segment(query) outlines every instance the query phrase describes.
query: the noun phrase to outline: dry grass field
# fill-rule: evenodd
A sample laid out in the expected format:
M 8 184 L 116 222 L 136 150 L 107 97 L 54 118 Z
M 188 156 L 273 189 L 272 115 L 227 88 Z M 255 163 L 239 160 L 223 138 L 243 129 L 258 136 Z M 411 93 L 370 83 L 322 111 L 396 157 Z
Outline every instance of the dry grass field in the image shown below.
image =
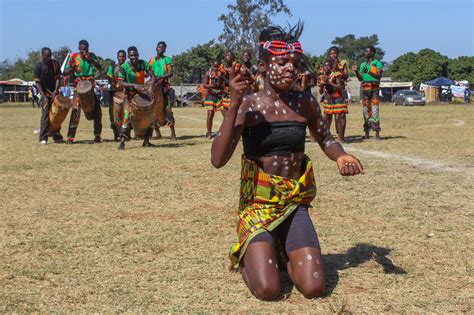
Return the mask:
M 473 312 L 474 176 L 474 105 L 434 105 L 423 107 L 394 107 L 388 104 L 382 106 L 382 141 L 361 139 L 362 114 L 360 105 L 352 105 L 349 114 L 346 150 L 360 157 L 366 169 L 366 175 L 350 178 L 339 177 L 335 164 L 327 159 L 317 145 L 308 142 L 307 153 L 316 163 L 318 193 L 311 214 L 320 238 L 328 280 L 325 297 L 308 301 L 282 276 L 285 288 L 280 302 L 261 302 L 252 296 L 238 274 L 227 273 L 228 252 L 236 237 L 235 229 L 238 198 L 241 146 L 228 164 L 222 169 L 214 169 L 209 162 L 211 142 L 204 138 L 206 112 L 198 108 L 176 108 L 175 113 L 179 141 L 168 141 L 169 129 L 163 128 L 164 140 L 151 142 L 159 144 L 157 148 L 141 148 L 141 141 L 127 142 L 127 151 L 119 152 L 114 141 L 92 144 L 92 123 L 81 117 L 76 145 L 50 144 L 41 147 L 33 130 L 38 127 L 40 111 L 27 106 L 1 104 L 0 109 L 0 313 L 56 312 L 107 313 L 117 312 L 242 313 L 420 313 Z M 103 138 L 111 139 L 111 130 L 104 127 Z M 104 123 L 109 119 L 104 109 Z

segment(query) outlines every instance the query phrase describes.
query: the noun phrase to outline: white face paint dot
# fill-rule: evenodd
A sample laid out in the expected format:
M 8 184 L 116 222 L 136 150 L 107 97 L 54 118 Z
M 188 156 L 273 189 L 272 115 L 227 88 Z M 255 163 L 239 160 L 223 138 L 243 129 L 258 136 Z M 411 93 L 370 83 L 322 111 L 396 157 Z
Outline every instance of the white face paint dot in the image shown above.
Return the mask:
M 323 121 L 321 121 L 320 123 L 321 127 L 323 125 Z
M 258 103 L 257 108 L 260 108 L 262 106 L 259 104 Z
M 278 269 L 278 265 L 276 263 L 275 265 L 275 269 Z
M 275 115 L 278 115 L 278 111 L 275 111 Z
M 272 61 L 276 60 L 275 59 L 275 57 L 272 57 Z
M 274 161 L 273 166 L 277 166 L 278 164 L 278 162 L 275 162 Z
M 294 54 L 290 54 L 290 57 L 294 57 Z
M 303 262 L 302 261 L 298 261 L 298 265 L 301 266 L 303 265 Z
M 271 91 L 269 90 L 267 90 L 267 95 L 270 95 L 271 93 Z
M 243 99 L 244 102 L 248 100 L 247 99 L 245 96 Z
M 276 161 L 277 157 L 277 156 L 273 156 L 273 157 Z
M 284 168 L 287 172 L 289 170 L 289 166 L 285 166 Z
M 278 100 L 274 102 L 275 107 L 279 107 L 280 105 L 280 104 L 279 100 Z
M 306 259 L 309 261 L 310 260 L 312 260 L 312 256 L 311 255 L 307 255 Z
M 321 131 L 321 129 L 317 129 L 317 132 L 320 133 Z
M 314 272 L 313 275 L 313 277 L 317 279 L 318 277 L 319 279 L 319 273 L 318 272 Z
M 219 131 L 218 136 L 221 136 L 221 132 L 220 133 Z
M 271 74 L 274 74 L 274 71 L 272 69 Z
M 257 93 L 252 94 L 255 96 L 257 96 Z
M 284 115 L 285 114 L 287 113 L 285 109 L 282 110 Z
M 297 164 L 297 162 L 295 162 L 291 165 L 296 166 Z
M 266 113 L 266 111 L 264 109 L 263 112 L 264 116 Z
M 290 163 L 286 160 L 284 160 L 283 163 L 284 165 L 288 165 Z
M 249 112 L 252 112 L 253 110 L 250 106 L 249 108 Z
M 242 112 L 242 110 L 240 108 L 238 111 L 238 114 L 241 114 Z
M 314 260 L 316 261 L 316 264 L 319 264 L 319 262 L 320 264 L 319 259 Z
M 268 259 L 268 263 L 271 264 L 272 264 L 273 260 L 272 262 L 272 259 Z
M 257 100 L 260 100 L 259 96 L 258 98 L 257 96 Z

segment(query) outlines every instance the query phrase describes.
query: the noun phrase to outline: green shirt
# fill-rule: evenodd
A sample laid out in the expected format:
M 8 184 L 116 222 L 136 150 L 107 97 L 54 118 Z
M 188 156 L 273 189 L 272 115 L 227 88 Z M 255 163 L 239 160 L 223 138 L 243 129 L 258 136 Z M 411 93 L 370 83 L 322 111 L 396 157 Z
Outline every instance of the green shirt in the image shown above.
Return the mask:
M 368 64 L 367 62 L 363 62 L 360 66 L 359 71 L 361 74 L 363 83 L 364 82 L 378 82 L 379 80 L 370 75 L 369 72 L 377 74 L 379 69 L 382 69 L 383 65 L 382 64 L 379 60 L 374 60 Z
M 153 72 L 155 76 L 160 77 L 166 75 L 168 70 L 171 65 L 172 67 L 172 60 L 169 56 L 164 56 L 158 60 L 155 59 L 158 57 L 154 57 L 150 59 L 148 64 L 150 65 Z
M 115 77 L 114 76 L 113 67 L 112 65 L 110 66 L 109 67 L 107 73 L 107 75 L 111 78 Z
M 69 56 L 67 60 L 65 70 L 70 69 L 74 64 L 78 70 L 79 71 L 73 74 L 77 77 L 90 76 L 94 76 L 94 67 L 91 62 L 87 60 L 82 58 L 80 53 L 74 53 Z M 99 61 L 97 57 L 94 53 L 90 52 L 91 59 L 95 61 Z
M 150 68 L 148 64 L 143 60 L 138 60 L 137 67 L 133 67 L 129 60 L 122 64 L 118 77 L 119 80 L 123 80 L 127 83 L 131 83 L 144 84 L 145 78 L 147 74 L 146 73 Z

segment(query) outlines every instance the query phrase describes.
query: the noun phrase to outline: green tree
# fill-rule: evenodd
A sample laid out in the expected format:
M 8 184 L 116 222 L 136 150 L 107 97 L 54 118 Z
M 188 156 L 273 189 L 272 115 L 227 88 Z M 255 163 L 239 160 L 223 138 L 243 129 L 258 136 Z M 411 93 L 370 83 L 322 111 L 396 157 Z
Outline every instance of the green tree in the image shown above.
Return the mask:
M 52 53 L 55 60 L 56 59 L 59 63 L 61 66 L 67 56 L 70 51 L 69 47 L 65 46 L 63 46 L 58 49 L 53 51 Z
M 379 60 L 383 60 L 385 52 L 379 45 L 379 39 L 377 34 L 373 34 L 369 36 L 357 37 L 353 34 L 349 34 L 342 37 L 336 37 L 332 42 L 332 44 L 338 46 L 340 51 L 340 58 L 347 59 L 350 64 L 360 64 L 365 61 L 364 54 L 365 49 L 369 46 L 374 46 L 376 49 L 376 53 L 375 57 Z
M 258 50 L 258 39 L 260 31 L 271 24 L 271 17 L 275 16 L 280 13 L 283 13 L 291 16 L 291 10 L 285 5 L 283 0 L 236 0 L 235 4 L 227 5 L 228 13 L 222 15 L 217 19 L 224 24 L 223 33 L 218 37 L 227 49 L 231 49 L 239 52 L 245 49 L 251 50 L 255 57 Z
M 474 82 L 474 56 L 467 57 L 469 56 L 461 56 L 457 58 L 450 60 L 448 66 L 448 70 L 449 78 L 455 80 L 466 80 L 471 83 Z
M 170 81 L 172 84 L 189 83 L 201 83 L 198 81 L 203 79 L 204 71 L 210 68 L 213 61 L 217 59 L 223 59 L 224 53 L 224 47 L 211 40 L 207 43 L 195 46 L 180 54 L 173 56 L 174 74 Z
M 389 69 L 391 78 L 398 81 L 410 81 L 417 85 L 424 81 L 428 81 L 441 76 L 448 76 L 447 68 L 449 60 L 446 56 L 440 54 L 440 53 L 430 49 L 423 49 L 416 53 L 410 52 L 395 59 Z

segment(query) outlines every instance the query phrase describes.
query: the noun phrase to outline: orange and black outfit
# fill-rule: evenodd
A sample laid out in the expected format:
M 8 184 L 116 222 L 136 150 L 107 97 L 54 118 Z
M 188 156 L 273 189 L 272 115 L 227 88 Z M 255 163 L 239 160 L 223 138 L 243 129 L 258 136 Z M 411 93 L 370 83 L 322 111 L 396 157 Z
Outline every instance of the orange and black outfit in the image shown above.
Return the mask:
M 223 108 L 226 109 L 230 107 L 230 101 L 231 101 L 229 93 L 229 86 L 230 78 L 231 74 L 225 66 L 221 64 L 219 68 L 219 71 L 222 75 L 224 89 L 221 96 L 221 103 Z M 241 67 L 242 66 L 238 63 L 234 62 L 232 66 L 233 74 L 231 75 L 234 75 L 240 71 Z

